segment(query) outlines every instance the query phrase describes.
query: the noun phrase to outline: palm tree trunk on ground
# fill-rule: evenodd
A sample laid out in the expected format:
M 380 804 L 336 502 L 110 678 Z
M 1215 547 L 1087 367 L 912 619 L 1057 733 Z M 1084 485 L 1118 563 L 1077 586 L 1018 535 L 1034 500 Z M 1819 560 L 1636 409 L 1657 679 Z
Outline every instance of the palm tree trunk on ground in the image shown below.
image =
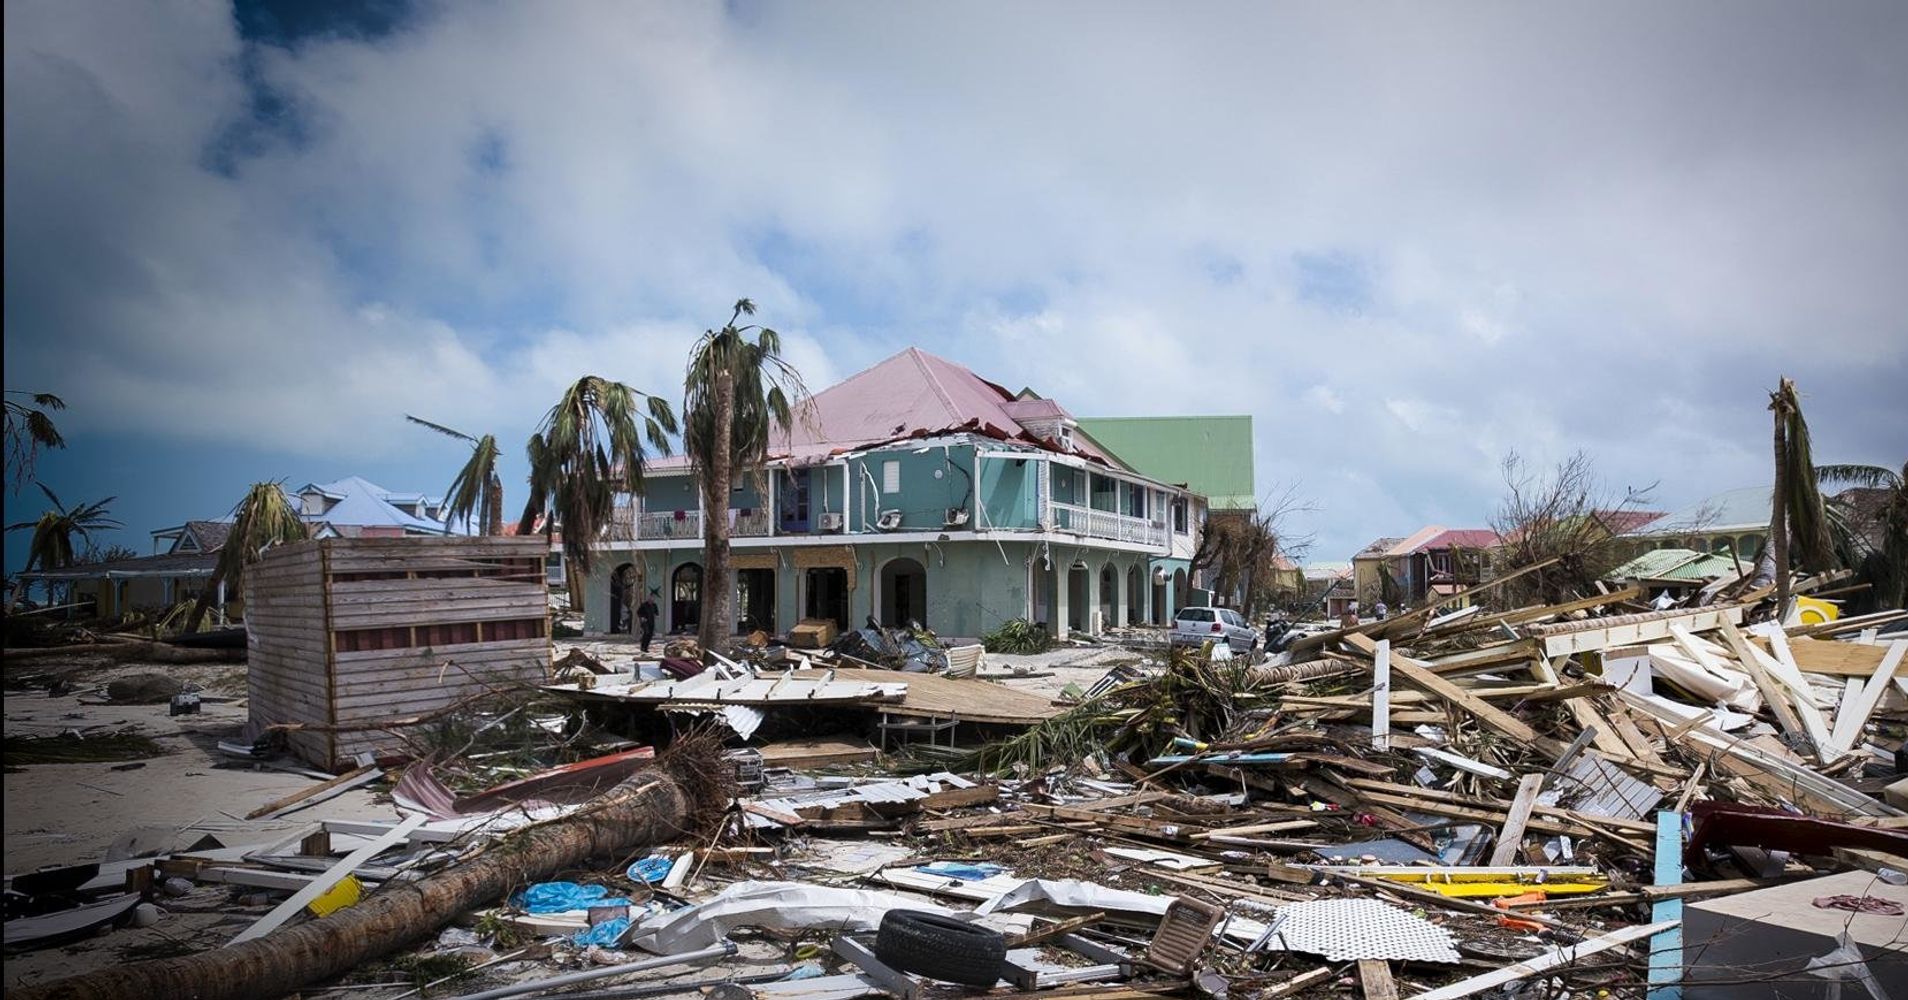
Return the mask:
M 735 395 L 733 374 L 725 369 L 717 374 L 714 389 L 714 423 L 709 460 L 701 478 L 703 495 L 704 561 L 702 604 L 698 638 L 705 660 L 731 637 L 734 623 L 734 589 L 728 513 L 733 482 L 732 441 Z
M 726 798 L 718 744 L 690 738 L 646 770 L 632 776 L 573 815 L 506 836 L 471 858 L 413 882 L 390 882 L 358 904 L 327 917 L 278 930 L 246 943 L 181 957 L 121 964 L 51 983 L 8 989 L 8 995 L 27 1000 L 104 1000 L 128 997 L 191 997 L 200 1000 L 233 1000 L 280 996 L 343 973 L 431 933 L 472 908 L 499 903 L 512 891 L 599 856 L 622 856 L 634 848 L 665 843 L 688 833 L 704 810 L 721 807 Z
M 222 568 L 215 566 L 214 572 L 207 580 L 188 618 L 183 630 L 187 634 L 197 632 L 204 617 L 216 597 L 223 579 Z

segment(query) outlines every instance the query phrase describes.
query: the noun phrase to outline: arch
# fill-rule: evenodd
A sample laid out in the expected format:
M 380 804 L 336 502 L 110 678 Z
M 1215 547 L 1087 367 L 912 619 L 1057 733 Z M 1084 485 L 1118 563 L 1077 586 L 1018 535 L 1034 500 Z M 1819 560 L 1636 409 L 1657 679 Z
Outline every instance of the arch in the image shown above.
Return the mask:
M 1170 607 L 1170 613 L 1176 616 L 1178 610 L 1185 605 L 1187 598 L 1187 573 L 1185 569 L 1176 569 L 1172 575 L 1171 593 L 1169 595 L 1168 603 Z
M 607 631 L 611 634 L 628 634 L 632 632 L 637 589 L 635 581 L 635 569 L 633 563 L 626 562 L 617 567 L 610 576 L 608 611 L 609 619 Z
M 1099 590 L 1097 607 L 1100 614 L 1101 629 L 1118 626 L 1117 614 L 1119 605 L 1118 592 L 1120 577 L 1117 568 L 1109 561 L 1100 568 L 1098 576 Z
M 1128 568 L 1126 575 L 1126 585 L 1124 593 L 1125 603 L 1125 624 L 1134 625 L 1144 623 L 1146 616 L 1146 603 L 1141 595 L 1144 593 L 1142 572 L 1138 564 Z
M 1075 563 L 1069 566 L 1067 576 L 1067 625 L 1070 630 L 1085 631 L 1088 617 L 1087 603 L 1089 571 L 1083 564 Z
M 671 631 L 680 633 L 696 630 L 699 626 L 701 617 L 703 572 L 700 563 L 690 562 L 679 565 L 671 574 L 669 600 L 670 617 L 669 626 Z
M 878 574 L 880 598 L 880 622 L 887 627 L 903 627 L 912 621 L 927 626 L 927 570 L 919 561 L 905 556 L 892 559 L 883 564 Z
M 1168 610 L 1168 577 L 1161 569 L 1153 573 L 1152 592 L 1151 624 L 1162 625 L 1170 622 L 1171 616 Z

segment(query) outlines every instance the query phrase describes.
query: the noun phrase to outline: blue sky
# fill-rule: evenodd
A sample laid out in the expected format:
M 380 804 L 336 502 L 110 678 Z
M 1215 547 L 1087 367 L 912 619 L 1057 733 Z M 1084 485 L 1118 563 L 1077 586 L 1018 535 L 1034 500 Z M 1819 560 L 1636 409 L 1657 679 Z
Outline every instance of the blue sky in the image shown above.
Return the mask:
M 1511 449 L 1540 464 L 1586 450 L 1615 490 L 1655 482 L 1663 509 L 1766 478 L 1767 391 L 1785 373 L 1800 383 L 1821 460 L 1901 464 L 1908 442 L 1908 10 L 1889 4 L 1320 5 L 473 3 L 106 5 L 23 0 L 5 5 L 5 376 L 7 387 L 62 394 L 70 448 L 45 459 L 40 476 L 69 502 L 111 495 L 136 549 L 151 529 L 225 511 L 251 481 L 362 475 L 393 488 L 441 491 L 462 456 L 457 444 L 402 421 L 407 411 L 506 442 L 510 503 L 522 500 L 520 444 L 562 385 L 589 371 L 674 395 L 690 341 L 740 296 L 754 297 L 812 383 L 823 386 L 910 344 L 965 362 L 1001 384 L 1037 386 L 1081 414 L 1252 413 L 1261 491 L 1295 485 L 1318 509 L 1293 520 L 1323 560 L 1426 523 L 1484 525 L 1502 491 L 1498 462 Z M 8 498 L 10 522 L 41 508 L 33 490 Z

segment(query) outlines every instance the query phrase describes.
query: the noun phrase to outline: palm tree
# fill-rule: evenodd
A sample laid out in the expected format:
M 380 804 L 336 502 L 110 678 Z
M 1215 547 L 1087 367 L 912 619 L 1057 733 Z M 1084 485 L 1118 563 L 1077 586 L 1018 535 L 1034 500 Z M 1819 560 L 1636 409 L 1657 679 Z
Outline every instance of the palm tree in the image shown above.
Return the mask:
M 1899 472 L 1880 466 L 1852 464 L 1817 466 L 1814 471 L 1819 482 L 1883 491 L 1881 502 L 1872 514 L 1882 530 L 1882 540 L 1878 549 L 1861 542 L 1855 544 L 1868 550 L 1853 552 L 1851 562 L 1857 565 L 1871 586 L 1873 605 L 1878 608 L 1899 608 L 1908 596 L 1908 461 Z
M 43 571 L 65 568 L 78 562 L 82 553 L 94 547 L 93 532 L 124 527 L 121 523 L 107 516 L 108 505 L 117 497 L 109 497 L 99 501 L 67 507 L 53 491 L 42 483 L 35 483 L 54 506 L 36 520 L 8 525 L 5 531 L 32 530 L 23 574 L 37 568 Z M 86 542 L 86 550 L 76 550 L 74 544 L 76 537 Z M 16 600 L 26 592 L 24 580 L 16 594 Z M 51 602 L 52 585 L 47 583 L 48 598 Z
M 1836 562 L 1828 512 L 1823 504 L 1811 455 L 1810 437 L 1793 380 L 1784 377 L 1771 397 L 1769 408 L 1774 414 L 1774 437 L 1775 483 L 1772 491 L 1771 546 L 1777 591 L 1777 621 L 1783 620 L 1789 609 L 1791 557 L 1810 573 L 1823 572 Z
M 408 420 L 448 436 L 471 443 L 472 455 L 459 471 L 447 490 L 446 522 L 461 521 L 468 524 L 481 515 L 481 534 L 489 536 L 503 535 L 503 490 L 496 468 L 499 450 L 494 436 L 486 434 L 481 439 L 407 413 Z
M 12 468 L 12 490 L 17 493 L 21 486 L 30 478 L 41 448 L 64 448 L 65 443 L 47 411 L 63 410 L 66 406 L 61 398 L 49 393 L 28 393 L 23 391 L 7 390 L 5 396 L 23 396 L 31 399 L 32 405 L 9 398 L 4 400 L 4 430 L 8 461 Z
M 591 375 L 583 377 L 566 389 L 525 446 L 530 465 L 530 493 L 518 529 L 524 535 L 536 530 L 537 517 L 542 516 L 546 536 L 560 528 L 573 609 L 583 605 L 582 580 L 593 566 L 593 545 L 613 517 L 616 494 L 640 490 L 646 458 L 644 443 L 666 456 L 670 451 L 668 435 L 678 431 L 676 418 L 667 401 L 618 382 Z
M 692 351 L 685 380 L 684 443 L 702 494 L 704 545 L 704 596 L 698 636 L 700 648 L 709 653 L 729 637 L 734 621 L 734 584 L 730 553 L 730 530 L 726 513 L 735 479 L 743 473 L 763 476 L 771 434 L 788 432 L 798 411 L 807 412 L 810 396 L 797 371 L 781 357 L 781 338 L 774 330 L 758 325 L 737 326 L 740 317 L 756 312 L 750 299 L 736 302 L 731 319 L 721 330 L 707 330 Z
M 307 539 L 310 531 L 279 482 L 260 482 L 252 485 L 234 510 L 234 521 L 220 550 L 218 560 L 186 623 L 184 631 L 195 632 L 223 584 L 231 588 L 240 588 L 245 567 L 256 561 L 270 546 Z

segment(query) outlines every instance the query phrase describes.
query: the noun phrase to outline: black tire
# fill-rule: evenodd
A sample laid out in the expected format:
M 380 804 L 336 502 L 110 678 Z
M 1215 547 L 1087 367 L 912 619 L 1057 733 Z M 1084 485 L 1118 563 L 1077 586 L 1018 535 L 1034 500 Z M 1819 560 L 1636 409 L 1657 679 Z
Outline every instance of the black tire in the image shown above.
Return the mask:
M 881 921 L 873 948 L 876 958 L 895 969 L 942 981 L 983 988 L 992 987 L 1000 980 L 1006 950 L 1004 937 L 999 933 L 959 919 L 929 912 L 897 909 L 888 911 Z

